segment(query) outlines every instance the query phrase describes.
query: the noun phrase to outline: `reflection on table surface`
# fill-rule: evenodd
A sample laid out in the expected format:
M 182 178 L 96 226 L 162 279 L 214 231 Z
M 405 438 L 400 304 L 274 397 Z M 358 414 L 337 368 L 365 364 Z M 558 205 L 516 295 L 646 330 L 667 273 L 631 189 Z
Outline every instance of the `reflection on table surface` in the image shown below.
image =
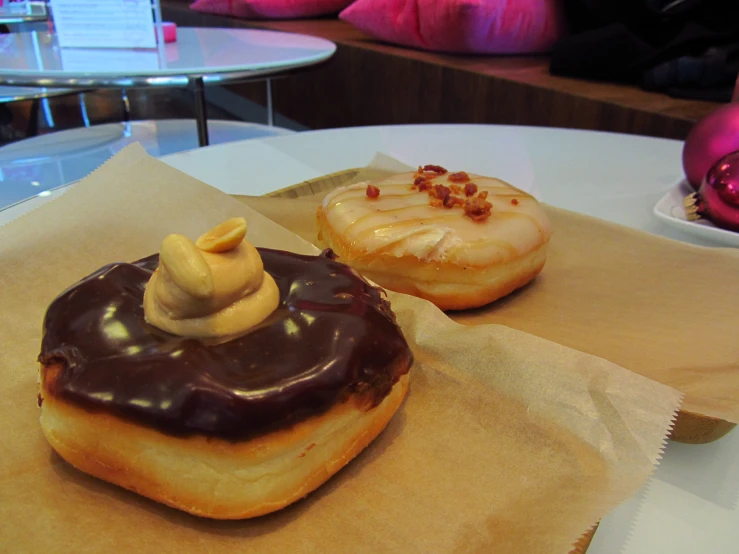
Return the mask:
M 47 196 L 48 192 L 71 182 L 82 179 L 127 145 L 139 141 L 152 156 L 162 156 L 198 147 L 194 120 L 157 120 L 99 125 L 48 134 L 11 144 L 0 149 L 0 210 L 17 203 L 38 196 Z M 212 120 L 210 126 L 213 144 L 289 134 L 293 132 L 282 128 L 240 122 Z

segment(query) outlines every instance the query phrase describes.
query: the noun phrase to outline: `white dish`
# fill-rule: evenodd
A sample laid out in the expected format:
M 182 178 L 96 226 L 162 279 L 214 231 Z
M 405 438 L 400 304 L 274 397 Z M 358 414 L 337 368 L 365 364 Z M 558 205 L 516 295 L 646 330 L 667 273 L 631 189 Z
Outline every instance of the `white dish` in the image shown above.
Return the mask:
M 716 227 L 709 221 L 705 219 L 694 221 L 688 221 L 685 214 L 683 199 L 694 191 L 687 181 L 683 180 L 658 201 L 653 210 L 655 215 L 671 226 L 685 232 L 726 246 L 739 247 L 739 232 L 734 232 Z

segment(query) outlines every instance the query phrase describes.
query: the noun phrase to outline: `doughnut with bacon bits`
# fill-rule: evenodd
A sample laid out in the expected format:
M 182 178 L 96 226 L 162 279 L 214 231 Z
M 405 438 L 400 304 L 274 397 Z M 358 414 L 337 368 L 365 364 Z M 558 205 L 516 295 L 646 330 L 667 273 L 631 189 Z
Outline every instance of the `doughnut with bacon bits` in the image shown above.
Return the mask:
M 404 173 L 380 180 L 342 187 L 328 194 L 317 213 L 319 242 L 332 249 L 340 259 L 385 288 L 425 298 L 444 310 L 458 310 L 478 307 L 494 301 L 529 283 L 543 268 L 551 232 L 550 221 L 535 198 L 503 181 L 463 171 L 450 171 L 438 165 L 423 165 L 414 172 Z

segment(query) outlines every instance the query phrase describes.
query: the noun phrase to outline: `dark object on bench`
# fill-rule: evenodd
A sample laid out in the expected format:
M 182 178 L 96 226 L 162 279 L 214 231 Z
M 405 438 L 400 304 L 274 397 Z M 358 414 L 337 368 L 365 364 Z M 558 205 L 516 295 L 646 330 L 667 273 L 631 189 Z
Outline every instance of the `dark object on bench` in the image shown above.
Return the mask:
M 551 72 L 556 75 L 638 84 L 648 90 L 663 91 L 671 96 L 728 102 L 739 70 L 739 20 L 736 0 L 565 0 L 566 15 L 571 34 L 559 41 L 552 53 Z

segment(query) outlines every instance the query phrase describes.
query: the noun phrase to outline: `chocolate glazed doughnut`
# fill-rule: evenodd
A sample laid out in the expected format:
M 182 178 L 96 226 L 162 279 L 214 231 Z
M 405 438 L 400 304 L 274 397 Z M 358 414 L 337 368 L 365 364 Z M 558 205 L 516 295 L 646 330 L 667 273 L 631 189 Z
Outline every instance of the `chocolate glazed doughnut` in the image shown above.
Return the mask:
M 265 272 L 272 276 L 279 290 L 278 309 L 246 333 L 235 337 L 190 338 L 172 335 L 146 323 L 142 304 L 145 288 L 158 264 L 158 256 L 105 266 L 61 294 L 49 307 L 44 322 L 39 399 L 43 432 L 56 451 L 76 468 L 166 504 L 200 516 L 228 519 L 253 517 L 282 508 L 312 491 L 347 463 L 382 431 L 406 395 L 412 354 L 382 293 L 326 251 L 317 257 L 259 248 Z

